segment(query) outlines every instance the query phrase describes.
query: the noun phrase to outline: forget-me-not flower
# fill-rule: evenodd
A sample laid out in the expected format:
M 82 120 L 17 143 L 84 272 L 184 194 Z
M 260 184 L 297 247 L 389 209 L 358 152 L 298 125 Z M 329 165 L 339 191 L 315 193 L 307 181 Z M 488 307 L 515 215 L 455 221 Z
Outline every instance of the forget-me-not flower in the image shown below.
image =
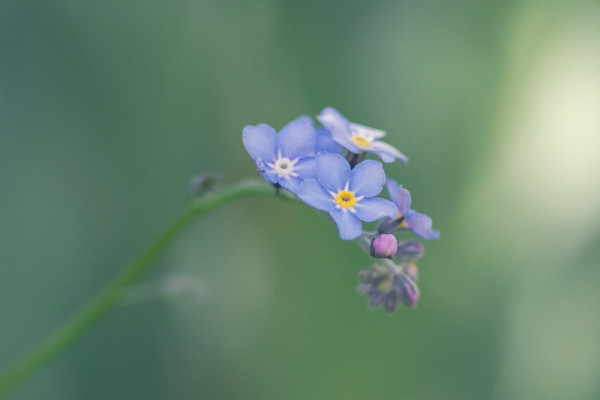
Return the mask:
M 320 210 L 327 211 L 336 223 L 340 236 L 344 240 L 354 239 L 361 235 L 362 231 L 361 221 L 372 222 L 387 217 L 395 217 L 398 212 L 396 205 L 390 201 L 375 197 L 381 192 L 386 178 L 381 163 L 371 160 L 361 162 L 351 170 L 349 163 L 339 154 L 321 152 L 316 155 L 316 179 L 306 179 L 300 185 L 296 194 L 304 202 Z
M 376 154 L 384 162 L 389 163 L 397 159 L 405 163 L 408 161 L 407 157 L 394 147 L 384 142 L 378 140 L 386 135 L 386 132 L 350 122 L 340 113 L 335 109 L 331 107 L 326 107 L 317 118 L 324 127 L 331 131 L 333 139 L 351 152 L 358 154 L 364 152 L 368 152 Z
M 307 116 L 303 116 L 285 125 L 277 135 L 275 129 L 265 123 L 254 126 L 249 125 L 244 128 L 242 133 L 244 146 L 256 164 L 259 172 L 268 182 L 279 185 L 292 192 L 296 191 L 302 180 L 315 177 L 315 157 L 316 135 L 312 119 Z
M 411 199 L 410 192 L 401 186 L 393 179 L 387 179 L 387 188 L 391 199 L 398 208 L 398 215 L 392 220 L 382 222 L 378 228 L 379 231 L 389 233 L 399 229 L 410 229 L 415 235 L 425 239 L 439 239 L 439 231 L 432 229 L 432 220 L 429 216 L 422 214 L 410 209 L 411 203 Z

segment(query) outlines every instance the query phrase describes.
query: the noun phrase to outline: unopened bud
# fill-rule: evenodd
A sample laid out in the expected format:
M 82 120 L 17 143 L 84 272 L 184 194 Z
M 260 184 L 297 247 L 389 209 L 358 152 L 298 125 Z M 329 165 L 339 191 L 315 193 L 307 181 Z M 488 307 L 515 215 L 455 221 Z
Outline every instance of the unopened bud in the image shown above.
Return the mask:
M 386 218 L 381 221 L 378 226 L 377 229 L 378 232 L 383 234 L 384 233 L 390 234 L 398 231 L 402 226 L 403 220 L 404 222 L 404 217 L 397 218 Z
M 414 281 L 416 282 L 418 279 L 418 268 L 416 264 L 412 263 L 408 264 L 403 264 L 402 267 L 403 272 L 407 275 Z
M 390 258 L 394 257 L 398 250 L 398 244 L 397 240 L 394 235 L 388 234 L 382 234 L 374 239 L 371 244 L 371 256 L 378 258 Z
M 374 308 L 382 306 L 390 313 L 394 311 L 400 302 L 409 307 L 414 306 L 418 300 L 419 294 L 418 288 L 413 280 L 403 272 L 401 267 L 394 265 L 385 267 L 380 265 L 374 264 L 371 269 L 360 272 L 360 278 L 361 282 L 357 289 L 359 293 L 363 294 L 369 297 L 369 307 Z
M 417 285 L 413 282 L 411 278 L 404 274 L 398 274 L 394 276 L 394 281 L 395 291 L 399 297 L 400 301 L 409 307 L 414 306 L 418 300 L 419 296 L 419 291 Z
M 395 254 L 394 259 L 398 260 L 402 262 L 411 262 L 423 256 L 424 246 L 419 242 L 411 240 L 397 242 L 397 251 Z

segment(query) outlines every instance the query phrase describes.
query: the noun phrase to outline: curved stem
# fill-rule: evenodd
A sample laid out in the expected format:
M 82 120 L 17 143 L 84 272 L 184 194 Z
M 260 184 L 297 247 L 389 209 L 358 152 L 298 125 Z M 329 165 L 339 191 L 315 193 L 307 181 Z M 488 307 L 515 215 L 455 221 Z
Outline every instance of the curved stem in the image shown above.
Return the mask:
M 13 366 L 0 375 L 0 397 L 31 376 L 76 341 L 108 312 L 125 293 L 131 284 L 139 280 L 147 271 L 151 267 L 153 262 L 193 220 L 210 210 L 242 198 L 262 196 L 277 196 L 290 199 L 283 194 L 276 193 L 271 185 L 262 180 L 254 179 L 247 179 L 201 198 L 193 203 L 185 214 L 181 217 L 152 244 L 149 249 L 130 265 L 98 294 L 93 298 L 70 319 L 57 329 Z

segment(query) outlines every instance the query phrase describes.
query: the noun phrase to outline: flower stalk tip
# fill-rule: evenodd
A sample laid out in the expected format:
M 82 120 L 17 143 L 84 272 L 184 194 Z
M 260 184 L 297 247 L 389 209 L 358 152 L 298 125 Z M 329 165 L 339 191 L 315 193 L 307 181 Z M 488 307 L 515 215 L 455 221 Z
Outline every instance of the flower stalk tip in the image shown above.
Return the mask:
M 432 229 L 432 221 L 430 217 L 412 210 L 410 193 L 393 179 L 387 179 L 381 162 L 365 158 L 372 154 L 386 164 L 398 160 L 406 164 L 408 158 L 394 147 L 382 141 L 387 132 L 351 122 L 333 107 L 327 107 L 316 117 L 322 126 L 315 126 L 311 118 L 303 116 L 289 123 L 278 132 L 267 124 L 247 125 L 242 132 L 244 146 L 256 164 L 258 172 L 276 188 L 277 193 L 288 191 L 308 205 L 329 214 L 338 229 L 341 240 L 354 240 L 377 261 L 369 270 L 361 272 L 358 291 L 369 297 L 369 305 L 373 308 L 382 306 L 389 312 L 393 312 L 399 303 L 411 308 L 418 302 L 419 292 L 417 285 L 418 270 L 414 262 L 423 256 L 423 245 L 415 240 L 398 240 L 394 235 L 407 230 L 421 239 L 439 239 L 439 231 Z M 376 232 L 363 232 L 362 222 L 378 222 Z M 379 197 L 385 185 L 390 200 Z

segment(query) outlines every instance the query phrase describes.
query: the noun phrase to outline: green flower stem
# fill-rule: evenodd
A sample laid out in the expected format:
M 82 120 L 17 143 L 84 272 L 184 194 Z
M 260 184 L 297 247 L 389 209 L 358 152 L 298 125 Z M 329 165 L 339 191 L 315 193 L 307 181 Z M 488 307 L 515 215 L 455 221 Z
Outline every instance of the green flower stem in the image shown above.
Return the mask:
M 130 265 L 106 287 L 83 307 L 69 320 L 57 329 L 13 366 L 0 375 L 0 398 L 11 389 L 28 379 L 40 369 L 77 341 L 80 337 L 104 316 L 127 291 L 130 286 L 141 278 L 148 270 L 156 259 L 184 230 L 194 220 L 206 212 L 239 199 L 251 197 L 269 196 L 292 200 L 295 198 L 274 191 L 273 186 L 261 179 L 247 179 L 220 190 L 210 193 L 193 202 L 186 213 L 181 217 L 152 244 L 149 249 Z

